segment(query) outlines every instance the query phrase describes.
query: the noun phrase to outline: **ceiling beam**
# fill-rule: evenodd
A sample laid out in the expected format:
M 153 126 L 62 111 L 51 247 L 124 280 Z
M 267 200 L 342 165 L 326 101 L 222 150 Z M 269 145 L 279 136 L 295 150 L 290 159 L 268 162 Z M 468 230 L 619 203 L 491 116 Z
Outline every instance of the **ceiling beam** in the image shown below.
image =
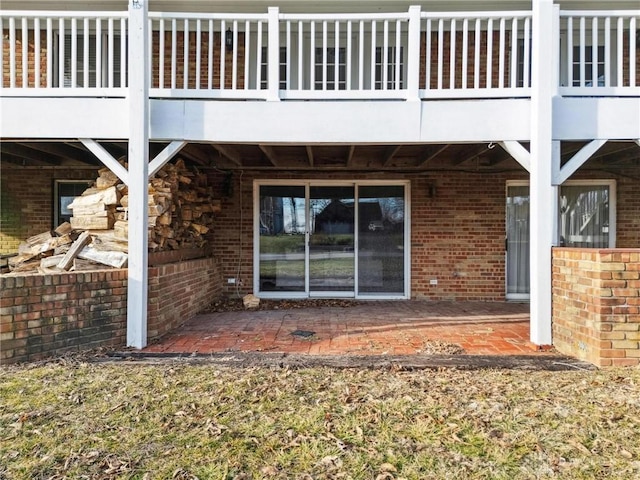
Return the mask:
M 52 154 L 46 154 L 40 151 L 29 148 L 21 144 L 10 142 L 3 142 L 0 146 L 0 148 L 3 152 L 28 160 L 36 162 L 40 165 L 59 165 L 61 159 L 60 157 L 52 158 Z
M 306 147 L 306 151 L 309 163 L 309 164 L 312 168 L 314 165 L 314 157 L 313 148 L 311 145 L 307 145 Z
M 355 145 L 350 145 L 348 153 L 346 163 L 347 167 L 352 167 L 354 163 L 354 155 L 356 147 Z
M 215 144 L 212 144 L 213 148 L 217 150 L 221 155 L 225 157 L 236 165 L 242 168 L 242 159 L 240 154 L 233 147 Z
M 85 150 L 71 147 L 65 143 L 57 142 L 53 143 L 43 142 L 31 142 L 29 143 L 23 143 L 23 145 L 29 148 L 50 154 L 61 158 L 75 161 L 94 166 L 98 166 L 99 163 L 95 157 Z
M 480 148 L 476 148 L 472 147 L 463 151 L 460 158 L 455 159 L 452 163 L 453 166 L 458 166 L 470 161 L 476 159 L 481 155 L 491 150 L 498 145 L 494 144 L 490 147 L 483 144 Z
M 396 145 L 398 146 L 390 146 L 387 148 L 385 150 L 382 163 L 383 167 L 387 167 L 392 161 L 394 157 L 402 147 L 401 145 Z
M 2 149 L 2 153 L 1 158 L 3 164 L 7 163 L 16 165 L 24 167 L 38 167 L 43 166 L 50 167 L 53 165 L 35 160 L 27 159 L 21 156 L 15 155 L 7 152 Z
M 259 147 L 260 149 L 271 163 L 275 166 L 277 167 L 281 167 L 283 165 L 281 165 L 278 157 L 275 152 L 275 151 L 272 146 L 264 145 L 260 144 Z
M 426 149 L 423 155 L 418 160 L 417 164 L 417 168 L 421 168 L 425 167 L 436 158 L 446 150 L 450 147 L 450 144 L 444 144 L 446 145 L 436 146 L 437 147 L 430 146 Z

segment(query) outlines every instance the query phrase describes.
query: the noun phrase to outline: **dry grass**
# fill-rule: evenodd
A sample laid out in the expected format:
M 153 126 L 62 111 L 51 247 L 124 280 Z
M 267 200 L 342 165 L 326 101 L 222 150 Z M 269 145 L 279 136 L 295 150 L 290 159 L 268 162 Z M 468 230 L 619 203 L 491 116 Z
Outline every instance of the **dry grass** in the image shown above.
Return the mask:
M 426 370 L 422 371 L 305 369 L 234 369 L 174 362 L 158 365 L 128 363 L 98 364 L 70 361 L 0 369 L 0 479 L 89 479 L 249 479 L 425 479 L 640 478 L 640 369 L 555 372 Z

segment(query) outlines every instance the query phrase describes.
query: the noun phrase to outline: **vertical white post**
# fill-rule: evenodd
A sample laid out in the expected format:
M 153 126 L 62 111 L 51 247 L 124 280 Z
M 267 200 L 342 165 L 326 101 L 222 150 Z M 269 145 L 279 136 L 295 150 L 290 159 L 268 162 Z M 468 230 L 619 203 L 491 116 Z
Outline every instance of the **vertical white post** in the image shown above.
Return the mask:
M 279 16 L 279 7 L 268 7 L 268 36 L 267 75 L 268 89 L 267 100 L 272 101 L 279 101 L 279 88 L 280 80 L 279 76 L 280 70 L 280 57 L 279 53 L 280 47 Z
M 419 101 L 420 77 L 420 72 L 421 22 L 421 6 L 409 6 L 409 12 L 408 35 L 407 60 L 407 86 L 406 99 L 412 101 Z M 400 48 L 397 44 L 396 48 Z
M 533 3 L 532 68 L 531 127 L 530 214 L 530 266 L 531 289 L 530 296 L 530 341 L 538 345 L 549 345 L 552 341 L 552 283 L 551 248 L 555 242 L 554 234 L 556 218 L 557 188 L 552 185 L 553 165 L 559 161 L 559 152 L 558 143 L 554 145 L 552 124 L 553 112 L 553 97 L 557 94 L 558 84 L 559 8 L 553 5 L 553 0 L 540 0 Z
M 144 348 L 147 343 L 148 248 L 148 214 L 147 207 L 148 185 L 149 93 L 149 73 L 146 60 L 148 52 L 148 7 L 147 0 L 129 0 L 129 113 L 129 141 L 128 152 L 129 178 L 128 193 L 129 197 L 128 280 L 127 323 L 127 345 L 137 348 Z

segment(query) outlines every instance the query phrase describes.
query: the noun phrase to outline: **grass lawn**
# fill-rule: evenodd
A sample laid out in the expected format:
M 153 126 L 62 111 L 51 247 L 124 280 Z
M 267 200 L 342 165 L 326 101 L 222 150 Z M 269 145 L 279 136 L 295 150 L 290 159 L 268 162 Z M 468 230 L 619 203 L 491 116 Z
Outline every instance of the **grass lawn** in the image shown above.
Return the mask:
M 495 370 L 463 371 L 450 369 L 417 371 L 369 370 L 234 368 L 173 362 L 153 365 L 129 363 L 89 363 L 67 360 L 47 364 L 0 368 L 0 479 L 60 479 L 64 478 L 119 479 L 270 479 L 425 479 L 640 478 L 640 369 L 553 372 Z

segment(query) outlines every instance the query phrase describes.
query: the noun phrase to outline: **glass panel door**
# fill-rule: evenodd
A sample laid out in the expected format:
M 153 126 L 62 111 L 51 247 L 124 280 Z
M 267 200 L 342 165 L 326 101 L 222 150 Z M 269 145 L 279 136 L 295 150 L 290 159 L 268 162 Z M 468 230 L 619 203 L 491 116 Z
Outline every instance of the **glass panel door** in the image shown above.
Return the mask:
M 268 186 L 262 185 L 259 191 L 259 291 L 264 292 L 305 292 L 306 205 L 305 186 L 289 185 L 280 185 Z
M 609 248 L 610 242 L 609 215 L 610 211 L 609 204 L 610 190 L 608 185 L 568 185 L 560 187 L 559 218 L 560 245 L 569 247 L 596 248 Z
M 330 293 L 335 296 L 338 291 L 353 297 L 355 286 L 355 263 L 354 242 L 355 208 L 354 186 L 310 186 L 309 209 L 309 288 L 310 295 L 322 295 Z
M 506 207 L 506 295 L 508 299 L 528 298 L 530 290 L 530 279 L 529 210 L 529 185 L 507 186 Z
M 359 186 L 358 206 L 358 295 L 403 295 L 405 288 L 404 280 L 405 262 L 404 246 L 405 242 L 405 216 L 404 186 Z

